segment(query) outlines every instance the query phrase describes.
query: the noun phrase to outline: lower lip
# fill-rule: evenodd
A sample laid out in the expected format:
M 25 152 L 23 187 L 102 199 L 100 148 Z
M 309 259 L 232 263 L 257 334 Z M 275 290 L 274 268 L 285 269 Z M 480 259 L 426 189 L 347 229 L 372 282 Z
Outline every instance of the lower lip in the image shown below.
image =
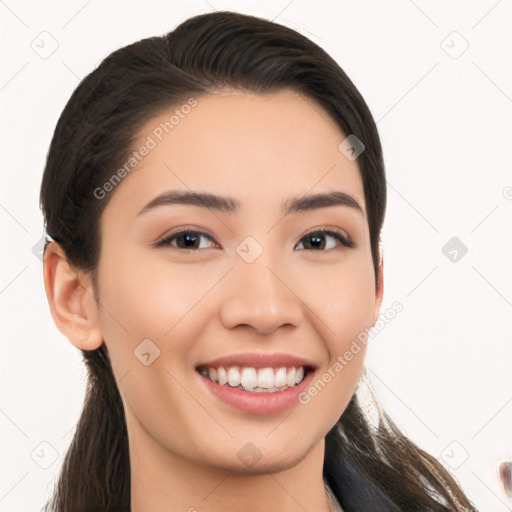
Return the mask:
M 245 391 L 238 388 L 218 384 L 198 373 L 208 389 L 218 398 L 232 406 L 249 413 L 258 414 L 275 414 L 283 412 L 291 408 L 299 402 L 298 398 L 301 393 L 307 389 L 312 379 L 313 372 L 308 372 L 302 381 L 297 385 L 284 391 L 270 392 L 257 392 Z

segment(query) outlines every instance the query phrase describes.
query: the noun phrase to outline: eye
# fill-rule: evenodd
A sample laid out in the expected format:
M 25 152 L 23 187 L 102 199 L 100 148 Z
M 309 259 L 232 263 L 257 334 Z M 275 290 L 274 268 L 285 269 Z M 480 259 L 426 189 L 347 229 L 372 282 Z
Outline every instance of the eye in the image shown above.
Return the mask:
M 208 248 L 201 244 L 201 239 L 210 241 L 215 246 L 219 247 L 214 241 L 213 237 L 203 232 L 188 229 L 184 229 L 166 236 L 154 244 L 155 247 L 171 246 L 183 250 L 191 250 Z M 172 242 L 176 241 L 176 243 Z
M 301 244 L 303 249 L 308 249 L 308 246 L 313 247 L 313 250 L 320 251 L 328 250 L 336 248 L 336 241 L 347 247 L 354 247 L 354 243 L 341 233 L 336 231 L 325 229 L 319 229 L 321 230 L 316 230 L 309 233 L 302 238 L 297 247 Z M 331 242 L 329 243 L 325 241 L 326 238 L 330 238 Z M 306 248 L 303 241 L 306 240 Z
M 155 243 L 154 246 L 159 247 L 170 246 L 182 250 L 189 250 L 206 249 L 209 247 L 200 241 L 205 240 L 207 245 L 209 241 L 212 247 L 217 248 L 219 247 L 212 236 L 204 232 L 188 229 L 183 229 L 166 236 Z M 296 247 L 300 249 L 313 250 L 319 252 L 336 248 L 337 242 L 346 247 L 354 247 L 354 243 L 347 238 L 346 236 L 339 232 L 327 229 L 319 229 L 311 232 L 304 236 Z M 325 240 L 330 238 L 331 242 Z M 304 245 L 303 241 L 307 242 Z

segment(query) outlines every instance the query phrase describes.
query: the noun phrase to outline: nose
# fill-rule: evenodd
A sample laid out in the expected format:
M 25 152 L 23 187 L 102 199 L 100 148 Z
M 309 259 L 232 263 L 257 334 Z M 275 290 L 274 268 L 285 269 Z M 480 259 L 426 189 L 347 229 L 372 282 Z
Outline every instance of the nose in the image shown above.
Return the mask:
M 250 264 L 240 260 L 230 274 L 230 288 L 221 309 L 221 321 L 226 329 L 232 329 L 238 326 L 247 326 L 261 334 L 267 335 L 271 334 L 282 326 L 299 326 L 302 320 L 304 312 L 304 304 L 295 289 L 298 285 L 290 278 L 290 274 L 276 269 L 270 258 L 264 257 L 265 251 L 257 260 Z

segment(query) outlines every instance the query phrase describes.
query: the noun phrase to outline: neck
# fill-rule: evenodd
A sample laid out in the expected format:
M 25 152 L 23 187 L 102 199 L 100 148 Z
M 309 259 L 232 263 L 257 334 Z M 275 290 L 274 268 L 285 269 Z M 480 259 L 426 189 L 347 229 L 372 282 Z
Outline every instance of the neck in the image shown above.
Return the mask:
M 237 512 L 241 510 L 252 512 L 275 510 L 286 512 L 310 510 L 321 512 L 330 512 L 331 508 L 326 495 L 322 473 L 324 454 L 324 443 L 323 439 L 312 448 L 301 461 L 289 469 L 261 474 L 236 472 L 203 464 L 180 457 L 161 446 L 143 429 L 135 432 L 129 428 L 130 461 L 131 473 L 131 512 L 162 512 L 170 510 L 180 510 L 190 512 Z

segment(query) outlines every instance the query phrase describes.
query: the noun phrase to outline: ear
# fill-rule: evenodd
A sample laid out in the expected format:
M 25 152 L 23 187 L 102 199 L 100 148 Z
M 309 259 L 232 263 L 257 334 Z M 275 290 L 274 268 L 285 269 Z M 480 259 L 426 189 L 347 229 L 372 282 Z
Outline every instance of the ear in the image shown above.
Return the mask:
M 381 251 L 379 264 L 378 269 L 378 282 L 376 286 L 375 306 L 374 313 L 373 322 L 372 326 L 377 322 L 379 315 L 383 298 L 384 288 L 384 283 L 383 268 L 384 264 L 383 259 L 383 254 Z
M 64 251 L 58 243 L 50 242 L 44 251 L 43 266 L 45 290 L 54 322 L 61 333 L 65 335 L 74 346 L 83 350 L 94 350 L 100 347 L 103 343 L 98 321 L 98 313 L 99 307 L 95 295 L 90 275 L 80 271 L 72 266 L 67 259 Z

